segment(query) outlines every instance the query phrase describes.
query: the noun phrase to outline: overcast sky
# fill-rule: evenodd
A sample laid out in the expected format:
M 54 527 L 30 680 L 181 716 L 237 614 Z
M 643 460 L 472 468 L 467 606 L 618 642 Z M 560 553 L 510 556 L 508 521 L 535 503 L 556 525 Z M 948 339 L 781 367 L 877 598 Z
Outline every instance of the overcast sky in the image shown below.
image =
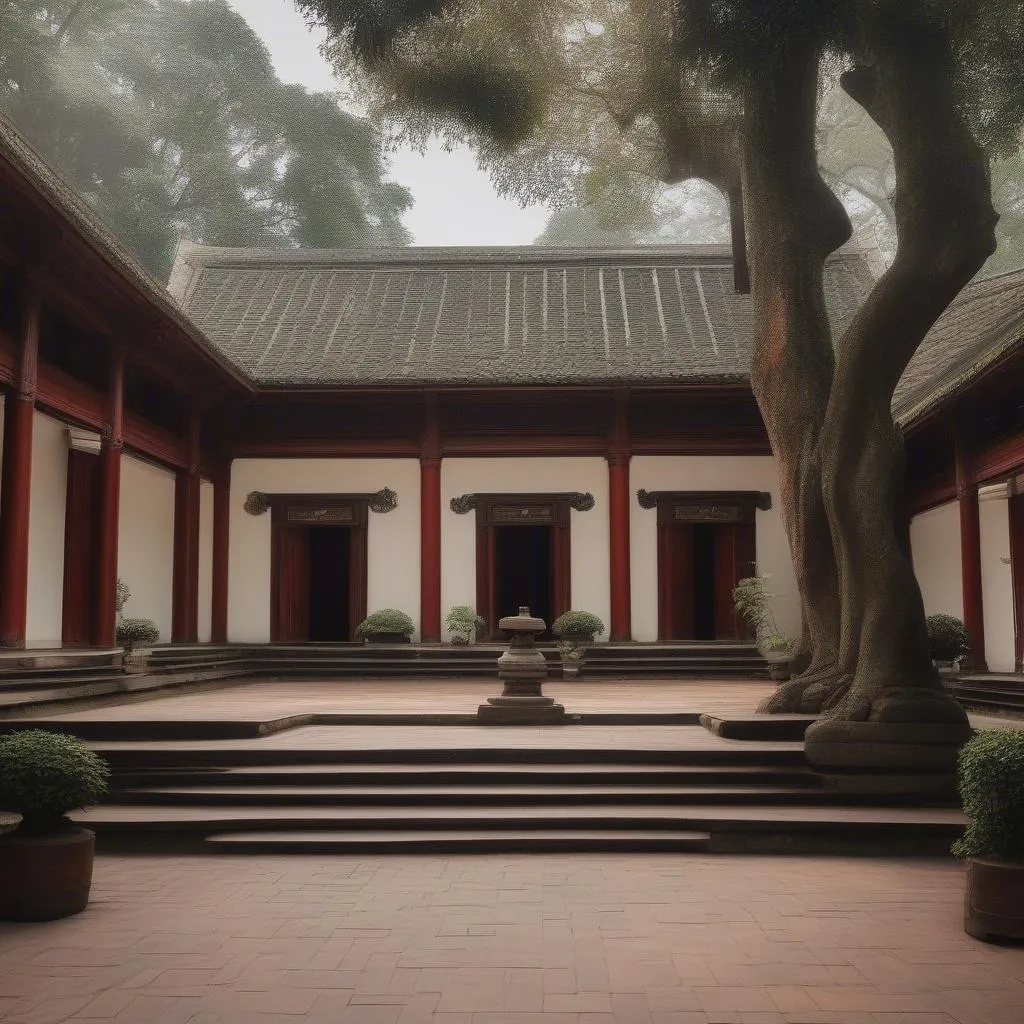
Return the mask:
M 497 196 L 487 176 L 477 169 L 473 153 L 464 147 L 447 154 L 436 144 L 425 155 L 403 150 L 391 156 L 391 177 L 409 188 L 416 203 L 403 219 L 418 245 L 495 245 L 528 244 L 542 231 L 548 215 L 543 207 L 522 208 Z M 268 47 L 280 78 L 287 83 L 297 82 L 312 90 L 329 91 L 339 88 L 329 65 L 318 52 L 319 38 L 306 27 L 290 0 L 228 0 L 243 15 Z

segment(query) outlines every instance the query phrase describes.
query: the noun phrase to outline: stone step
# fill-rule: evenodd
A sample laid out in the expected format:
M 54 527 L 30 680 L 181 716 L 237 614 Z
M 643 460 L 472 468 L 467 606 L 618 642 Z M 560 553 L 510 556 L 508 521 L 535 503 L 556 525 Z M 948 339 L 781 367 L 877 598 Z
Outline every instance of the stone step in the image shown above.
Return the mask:
M 394 832 L 383 834 L 378 831 L 335 831 L 239 832 L 217 833 L 204 837 L 203 849 L 229 853 L 303 853 L 312 854 L 401 853 L 413 854 L 454 852 L 473 853 L 552 852 L 707 852 L 710 839 L 709 833 L 694 831 L 622 831 L 612 833 L 600 830 L 565 829 L 512 835 L 483 831 L 461 830 Z
M 344 767 L 315 764 L 225 768 L 211 771 L 190 769 L 117 772 L 114 783 L 119 787 L 174 786 L 178 785 L 311 787 L 328 786 L 461 786 L 469 784 L 530 785 L 563 785 L 569 782 L 579 785 L 671 786 L 675 785 L 704 786 L 747 784 L 812 788 L 822 785 L 820 778 L 807 767 L 776 768 L 747 765 L 688 766 L 649 764 L 453 764 L 441 766 L 389 764 L 351 764 Z
M 864 803 L 864 798 L 841 796 L 821 788 L 746 786 L 659 786 L 649 790 L 636 785 L 491 785 L 471 786 L 382 786 L 378 787 L 320 786 L 313 788 L 238 785 L 225 788 L 190 786 L 117 787 L 115 798 L 121 804 L 173 806 L 272 806 L 276 807 L 407 806 L 518 806 L 635 804 L 724 805 L 749 804 L 775 805 Z
M 837 852 L 943 855 L 962 831 L 966 820 L 960 812 L 947 808 L 835 806 L 776 806 L 711 805 L 689 808 L 667 805 L 598 807 L 569 804 L 552 807 L 405 807 L 325 808 L 268 806 L 208 808 L 121 805 L 104 805 L 71 816 L 97 833 L 102 844 L 133 843 L 150 850 L 168 847 L 193 848 L 211 835 L 251 833 L 256 841 L 265 835 L 367 833 L 366 842 L 380 841 L 367 849 L 387 850 L 396 833 L 434 834 L 433 839 L 454 851 L 462 848 L 455 833 L 485 833 L 497 842 L 578 830 L 621 839 L 625 848 L 635 833 L 708 833 L 711 852 Z

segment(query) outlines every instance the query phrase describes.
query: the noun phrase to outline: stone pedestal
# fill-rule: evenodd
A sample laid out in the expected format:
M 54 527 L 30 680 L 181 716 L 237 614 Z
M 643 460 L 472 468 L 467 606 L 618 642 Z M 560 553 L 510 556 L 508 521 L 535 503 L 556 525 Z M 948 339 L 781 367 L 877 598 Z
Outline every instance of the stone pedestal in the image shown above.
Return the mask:
M 806 730 L 805 751 L 808 763 L 834 787 L 849 792 L 877 791 L 879 782 L 884 778 L 885 792 L 891 795 L 916 795 L 933 797 L 954 792 L 957 754 L 972 732 L 966 723 L 899 723 L 832 721 L 822 719 Z
M 511 725 L 542 725 L 565 724 L 565 708 L 542 694 L 542 683 L 547 674 L 547 664 L 543 655 L 535 646 L 536 636 L 545 629 L 544 620 L 530 616 L 528 607 L 521 607 L 518 615 L 502 618 L 498 625 L 501 630 L 510 634 L 510 646 L 498 659 L 498 674 L 505 684 L 501 696 L 490 698 L 478 708 L 477 719 L 482 724 Z

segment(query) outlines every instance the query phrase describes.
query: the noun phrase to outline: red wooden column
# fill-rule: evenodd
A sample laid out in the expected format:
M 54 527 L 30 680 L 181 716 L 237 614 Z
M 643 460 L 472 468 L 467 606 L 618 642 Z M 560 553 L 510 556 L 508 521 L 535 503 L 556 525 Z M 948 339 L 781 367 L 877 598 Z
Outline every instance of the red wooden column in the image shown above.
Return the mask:
M 230 504 L 230 489 L 231 463 L 227 460 L 219 467 L 213 481 L 213 546 L 212 569 L 212 616 L 211 639 L 213 643 L 227 643 Z
M 123 440 L 124 353 L 116 347 L 111 353 L 107 401 L 107 421 L 103 432 L 99 457 L 99 483 L 96 587 L 92 635 L 92 646 L 106 648 L 115 646 L 116 616 L 116 583 L 118 571 L 118 551 L 121 463 Z
M 611 618 L 609 638 L 613 641 L 631 641 L 630 522 L 630 445 L 628 415 L 628 392 L 624 389 L 617 389 L 614 395 L 612 425 L 609 440 L 608 460 L 609 470 L 610 553 Z
M 193 408 L 189 418 L 189 466 L 176 472 L 173 565 L 172 642 L 198 642 L 198 597 L 201 476 L 199 471 L 200 451 L 200 413 Z
M 26 640 L 31 467 L 40 317 L 40 300 L 37 292 L 29 285 L 25 289 L 19 343 L 16 390 L 5 397 L 2 480 L 0 486 L 0 646 L 23 648 Z
M 421 595 L 420 612 L 422 641 L 436 642 L 441 640 L 441 462 L 438 399 L 436 392 L 427 392 L 425 396 L 424 423 L 421 451 Z
M 963 424 L 958 424 L 955 443 L 956 480 L 960 519 L 964 622 L 970 636 L 972 650 L 962 664 L 976 670 L 987 670 L 985 646 L 981 560 L 980 519 L 978 499 L 978 488 L 975 482 L 972 461 L 971 441 Z

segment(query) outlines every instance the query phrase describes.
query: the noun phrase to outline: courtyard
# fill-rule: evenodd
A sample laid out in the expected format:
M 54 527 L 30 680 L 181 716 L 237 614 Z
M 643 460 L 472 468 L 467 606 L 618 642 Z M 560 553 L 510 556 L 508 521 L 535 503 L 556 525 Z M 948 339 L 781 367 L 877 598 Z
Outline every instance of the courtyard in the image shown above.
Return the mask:
M 99 857 L 91 905 L 82 915 L 45 925 L 0 925 L 0 1018 L 9 1024 L 107 1020 L 121 1024 L 284 1024 L 301 1020 L 315 1024 L 526 1024 L 531 1021 L 570 1024 L 1019 1024 L 1024 997 L 1024 950 L 977 943 L 961 931 L 962 868 L 951 860 L 585 854 L 581 855 L 381 857 Z

